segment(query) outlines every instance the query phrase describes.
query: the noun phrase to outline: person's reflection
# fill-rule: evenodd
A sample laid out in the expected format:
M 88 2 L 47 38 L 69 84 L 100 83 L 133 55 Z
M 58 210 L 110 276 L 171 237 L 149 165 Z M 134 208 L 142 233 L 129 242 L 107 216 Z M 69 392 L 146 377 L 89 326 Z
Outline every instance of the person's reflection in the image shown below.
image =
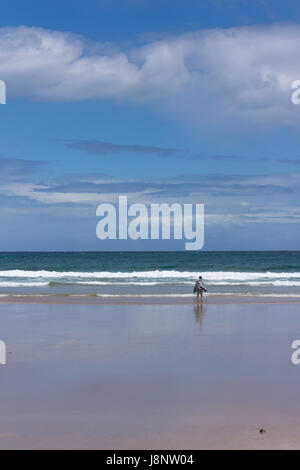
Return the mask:
M 198 303 L 200 304 L 196 304 L 194 308 L 195 318 L 197 322 L 200 326 L 201 329 L 203 325 L 203 322 L 205 314 L 205 308 L 203 303 Z

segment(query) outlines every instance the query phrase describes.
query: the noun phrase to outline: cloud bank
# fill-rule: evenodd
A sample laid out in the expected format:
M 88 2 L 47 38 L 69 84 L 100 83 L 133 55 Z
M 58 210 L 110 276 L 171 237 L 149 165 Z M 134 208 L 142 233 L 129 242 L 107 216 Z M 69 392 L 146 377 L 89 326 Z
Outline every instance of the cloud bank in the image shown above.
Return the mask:
M 52 207 L 55 212 L 63 208 L 66 216 L 74 208 L 77 212 L 77 216 L 81 217 L 87 212 L 94 212 L 97 205 L 103 202 L 117 203 L 119 195 L 123 194 L 128 195 L 130 203 L 141 202 L 146 204 L 167 202 L 196 203 L 205 203 L 207 217 L 206 224 L 211 225 L 237 224 L 242 225 L 268 223 L 292 224 L 300 223 L 300 211 L 296 202 L 300 196 L 300 172 L 281 175 L 276 174 L 270 175 L 185 175 L 174 178 L 148 179 L 119 179 L 107 176 L 89 176 L 61 178 L 36 182 L 24 181 L 8 181 L 0 178 L 0 199 L 3 197 L 2 210 L 9 204 L 18 207 L 20 201 L 31 210 L 33 204 L 40 207 Z
M 107 48 L 100 44 L 92 44 L 83 38 L 70 33 L 28 27 L 0 28 L 0 78 L 6 81 L 8 88 L 8 97 L 24 97 L 28 99 L 48 101 L 113 100 L 125 100 L 137 103 L 153 102 L 176 109 L 187 109 L 197 115 L 211 112 L 241 117 L 250 117 L 291 121 L 293 117 L 300 114 L 296 106 L 290 105 L 291 82 L 300 77 L 300 60 L 299 56 L 300 26 L 296 25 L 277 24 L 259 26 L 206 30 L 165 38 L 124 52 L 115 45 Z
M 65 146 L 71 149 L 80 150 L 93 155 L 111 155 L 132 153 L 142 155 L 153 155 L 161 157 L 179 157 L 181 151 L 178 149 L 167 148 L 163 148 L 155 146 L 148 146 L 135 144 L 131 145 L 125 144 L 118 144 L 109 142 L 105 142 L 97 140 L 79 140 L 75 141 L 69 141 L 65 142 Z

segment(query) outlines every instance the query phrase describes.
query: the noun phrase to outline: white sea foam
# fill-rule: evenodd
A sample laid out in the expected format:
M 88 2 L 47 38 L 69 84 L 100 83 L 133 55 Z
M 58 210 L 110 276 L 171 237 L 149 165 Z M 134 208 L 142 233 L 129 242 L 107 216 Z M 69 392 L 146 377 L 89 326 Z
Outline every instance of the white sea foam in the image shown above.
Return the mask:
M 104 271 L 100 272 L 71 272 L 43 271 L 45 270 L 37 271 L 11 270 L 6 271 L 0 271 L 0 277 L 25 278 L 49 278 L 53 279 L 60 278 L 68 278 L 111 279 L 134 278 L 153 278 L 157 279 L 164 278 L 180 278 L 193 279 L 200 274 L 197 272 L 186 272 L 166 270 L 162 271 L 157 270 L 151 271 L 118 272 L 108 272 Z
M 67 272 L 47 271 L 43 270 L 39 271 L 11 270 L 0 271 L 0 277 L 9 278 L 29 278 L 34 279 L 38 278 L 57 279 L 67 278 L 106 279 L 140 278 L 147 279 L 194 279 L 198 277 L 199 273 L 208 281 L 250 281 L 272 279 L 300 279 L 300 272 L 244 272 L 210 271 L 206 272 L 200 271 L 196 272 L 168 270 L 163 270 L 124 272 L 108 272 L 104 271 L 100 272 Z
M 245 285 L 253 287 L 265 286 L 292 287 L 300 287 L 300 281 L 289 281 L 281 280 L 273 281 L 268 281 L 244 282 L 238 281 L 234 282 L 220 281 L 214 281 L 206 282 L 207 286 L 237 286 Z M 79 281 L 74 283 L 81 285 L 100 286 L 111 286 L 115 285 L 124 286 L 165 286 L 170 285 L 170 281 L 152 282 L 143 281 L 139 282 L 128 282 L 120 280 L 117 280 L 108 282 L 96 281 Z M 175 285 L 187 285 L 191 286 L 191 281 L 178 281 Z
M 113 282 L 91 281 L 80 281 L 76 283 L 82 285 L 99 285 L 97 286 L 104 285 L 121 285 L 125 286 L 129 285 L 140 286 L 150 286 L 163 285 L 163 283 L 155 282 L 146 282 L 148 281 L 142 282 L 123 282 L 117 281 Z
M 47 282 L 0 282 L 0 288 L 3 287 L 7 287 L 11 288 L 18 287 L 46 287 L 50 284 Z
M 178 286 L 193 286 L 194 281 L 198 276 L 200 272 L 168 270 L 137 271 L 131 272 L 69 272 L 45 271 L 8 270 L 4 271 L 0 271 L 0 288 L 16 288 L 20 287 L 31 288 L 35 287 L 39 288 L 46 287 L 51 283 L 63 285 L 66 284 L 71 284 L 87 286 L 106 286 L 141 287 Z M 240 286 L 253 288 L 258 287 L 270 287 L 295 288 L 300 287 L 300 272 L 267 272 L 213 271 L 203 272 L 201 273 L 208 288 L 211 286 L 233 286 L 237 288 Z

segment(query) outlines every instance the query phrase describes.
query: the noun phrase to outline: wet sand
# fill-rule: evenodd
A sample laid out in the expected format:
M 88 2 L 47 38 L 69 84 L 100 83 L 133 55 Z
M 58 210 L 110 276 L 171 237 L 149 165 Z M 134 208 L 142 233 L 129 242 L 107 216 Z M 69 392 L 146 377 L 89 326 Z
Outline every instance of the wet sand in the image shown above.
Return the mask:
M 188 305 L 192 306 L 196 304 L 194 295 L 175 296 L 171 295 L 86 295 L 55 295 L 51 294 L 35 295 L 4 295 L 0 294 L 0 304 L 14 303 L 23 304 L 51 304 L 84 305 Z M 239 294 L 233 295 L 212 294 L 204 296 L 203 305 L 212 304 L 240 304 L 248 303 L 255 304 L 268 303 L 275 304 L 300 303 L 300 296 L 266 294 L 268 295 L 249 295 Z
M 298 303 L 285 303 L 280 303 L 213 303 L 209 301 L 202 306 L 165 304 L 107 304 L 28 303 L 22 302 L 0 303 L 0 339 L 7 343 L 7 366 L 0 366 L 0 449 L 273 449 L 300 449 L 300 402 L 299 397 L 300 367 L 291 364 L 291 342 L 300 338 L 300 312 Z M 266 434 L 259 434 L 259 428 L 266 429 Z

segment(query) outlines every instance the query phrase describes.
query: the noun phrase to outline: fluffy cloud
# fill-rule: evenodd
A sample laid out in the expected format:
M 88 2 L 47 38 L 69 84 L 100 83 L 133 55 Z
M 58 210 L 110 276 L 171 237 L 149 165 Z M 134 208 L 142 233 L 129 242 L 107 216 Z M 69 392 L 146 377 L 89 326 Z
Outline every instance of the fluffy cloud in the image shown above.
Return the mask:
M 31 99 L 51 101 L 99 100 L 103 99 L 126 100 L 137 102 L 156 102 L 180 110 L 185 109 L 197 115 L 211 112 L 249 118 L 277 119 L 292 122 L 300 113 L 290 102 L 291 82 L 300 77 L 300 62 L 299 57 L 300 25 L 267 25 L 265 26 L 207 30 L 166 38 L 125 52 L 112 47 L 108 48 L 100 44 L 90 44 L 85 39 L 68 33 L 23 27 L 0 29 L 0 77 L 8 83 L 8 96 L 21 96 Z

